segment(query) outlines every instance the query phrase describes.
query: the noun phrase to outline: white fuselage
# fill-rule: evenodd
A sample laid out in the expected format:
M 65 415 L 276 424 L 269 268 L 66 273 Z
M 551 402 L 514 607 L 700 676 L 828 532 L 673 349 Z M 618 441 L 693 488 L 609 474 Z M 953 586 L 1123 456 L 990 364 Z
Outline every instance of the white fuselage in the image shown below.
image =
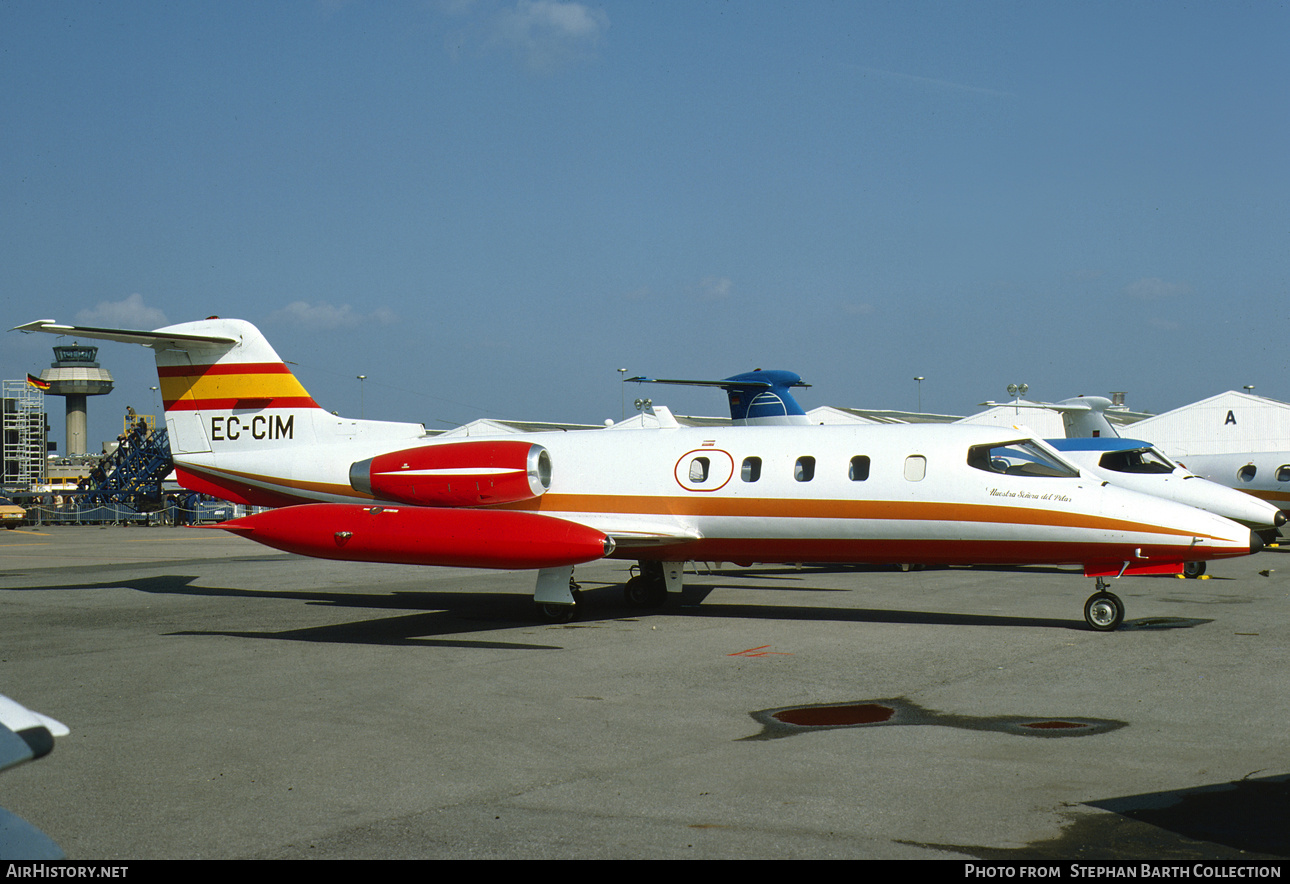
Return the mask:
M 551 458 L 550 486 L 543 496 L 504 507 L 549 515 L 592 526 L 617 539 L 621 557 L 737 561 L 807 561 L 961 563 L 1081 563 L 1114 559 L 1145 564 L 1168 548 L 1189 547 L 1200 558 L 1249 552 L 1249 531 L 1224 519 L 1161 499 L 1106 485 L 1097 477 L 998 472 L 969 465 L 971 450 L 1015 440 L 1017 431 L 965 426 L 835 426 L 683 428 L 622 431 L 610 429 L 507 436 L 544 446 Z M 213 440 L 211 452 L 176 456 L 179 468 L 209 476 L 234 475 L 273 493 L 297 499 L 353 503 L 374 500 L 349 484 L 350 464 L 381 452 L 417 447 L 402 434 L 405 426 L 343 421 L 315 413 L 307 443 L 286 459 L 275 441 L 262 451 L 245 451 L 238 440 Z M 463 440 L 422 437 L 419 445 L 458 444 Z
M 1260 451 L 1235 453 L 1190 455 L 1178 459 L 1191 470 L 1211 481 L 1237 490 L 1282 509 L 1290 509 L 1290 451 Z

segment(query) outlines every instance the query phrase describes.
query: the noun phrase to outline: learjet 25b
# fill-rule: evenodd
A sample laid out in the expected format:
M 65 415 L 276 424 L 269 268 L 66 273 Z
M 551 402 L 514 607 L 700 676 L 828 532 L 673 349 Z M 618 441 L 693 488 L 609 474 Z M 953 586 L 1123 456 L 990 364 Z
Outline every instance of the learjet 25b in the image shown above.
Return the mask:
M 220 526 L 274 548 L 337 560 L 538 570 L 535 599 L 546 617 L 571 618 L 577 600 L 570 586 L 573 566 L 605 557 L 638 560 L 641 571 L 624 586 L 629 602 L 652 607 L 680 588 L 684 562 L 786 563 L 1079 565 L 1098 583 L 1084 610 L 1093 629 L 1113 630 L 1124 617 L 1123 603 L 1104 588 L 1103 576 L 1178 573 L 1186 562 L 1247 555 L 1263 545 L 1248 528 L 1211 513 L 1090 480 L 1044 443 L 1007 429 L 966 426 L 764 426 L 684 428 L 660 408 L 658 430 L 603 429 L 470 439 L 426 435 L 424 425 L 339 418 L 319 407 L 256 328 L 245 321 L 214 318 L 147 331 L 64 326 L 44 319 L 18 329 L 142 344 L 154 350 L 177 479 L 189 489 L 271 509 Z

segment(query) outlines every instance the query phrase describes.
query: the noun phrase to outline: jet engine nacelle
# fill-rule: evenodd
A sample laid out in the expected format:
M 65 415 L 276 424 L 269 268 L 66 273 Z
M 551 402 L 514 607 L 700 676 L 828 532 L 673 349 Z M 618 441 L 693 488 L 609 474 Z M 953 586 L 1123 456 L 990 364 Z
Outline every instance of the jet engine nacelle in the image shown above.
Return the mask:
M 388 453 L 354 463 L 349 474 L 352 487 L 377 499 L 433 507 L 471 507 L 527 501 L 541 496 L 551 484 L 550 455 L 542 445 L 512 440 L 480 440 L 425 446 Z

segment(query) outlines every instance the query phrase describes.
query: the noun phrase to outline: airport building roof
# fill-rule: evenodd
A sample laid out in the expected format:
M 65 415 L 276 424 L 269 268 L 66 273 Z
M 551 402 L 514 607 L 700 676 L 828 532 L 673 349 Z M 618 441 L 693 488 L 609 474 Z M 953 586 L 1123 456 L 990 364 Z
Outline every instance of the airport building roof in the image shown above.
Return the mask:
M 1249 393 L 1231 390 L 1143 420 L 1134 427 L 1134 435 L 1150 440 L 1172 456 L 1182 456 L 1236 452 L 1281 451 L 1290 449 L 1290 404 Z
M 960 416 L 912 412 L 899 410 L 822 406 L 806 412 L 814 424 L 838 424 L 855 423 L 878 424 L 950 423 L 958 421 Z

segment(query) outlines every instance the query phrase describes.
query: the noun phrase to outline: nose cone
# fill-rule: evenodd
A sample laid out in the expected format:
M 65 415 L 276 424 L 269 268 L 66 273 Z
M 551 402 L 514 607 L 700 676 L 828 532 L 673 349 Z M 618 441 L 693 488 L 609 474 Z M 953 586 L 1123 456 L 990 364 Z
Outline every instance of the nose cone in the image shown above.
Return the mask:
M 1279 527 L 1287 521 L 1285 514 L 1273 504 L 1240 491 L 1204 479 L 1192 478 L 1181 484 L 1182 495 L 1175 499 L 1228 518 L 1254 530 L 1264 530 Z
M 1146 546 L 1136 548 L 1145 553 L 1142 558 L 1153 558 L 1159 565 L 1169 561 L 1192 562 L 1248 555 L 1262 548 L 1263 541 L 1252 533 L 1256 529 L 1206 510 L 1134 491 L 1107 486 L 1100 489 L 1103 494 L 1102 513 L 1110 517 L 1136 521 L 1145 531 L 1139 535 Z

